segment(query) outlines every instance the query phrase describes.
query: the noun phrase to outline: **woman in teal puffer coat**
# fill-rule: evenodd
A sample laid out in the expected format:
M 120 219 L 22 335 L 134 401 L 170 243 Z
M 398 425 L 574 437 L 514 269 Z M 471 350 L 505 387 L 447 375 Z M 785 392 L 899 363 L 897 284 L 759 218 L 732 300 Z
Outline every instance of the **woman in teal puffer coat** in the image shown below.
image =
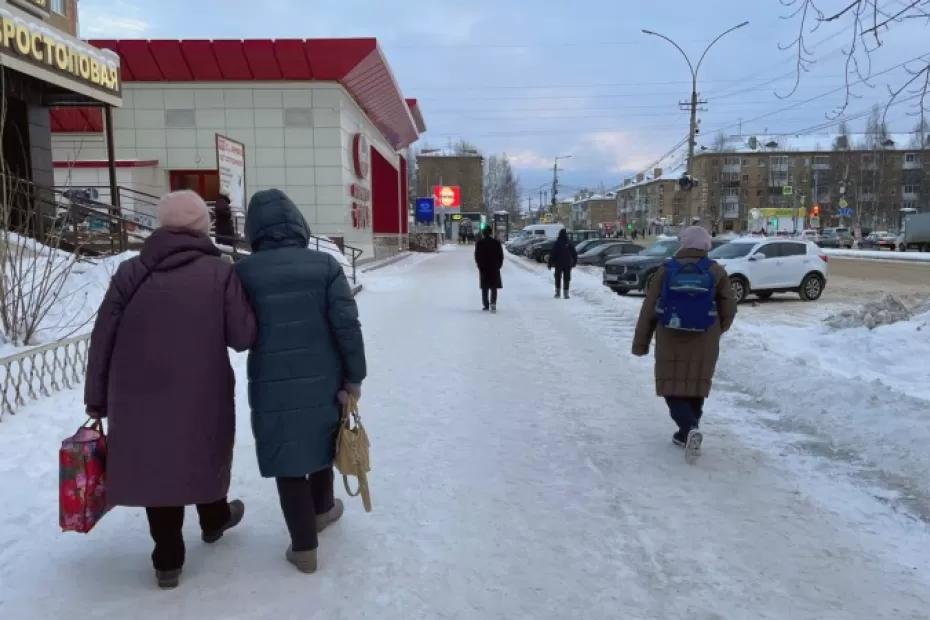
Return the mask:
M 252 303 L 258 322 L 258 338 L 248 360 L 249 397 L 253 430 L 261 476 L 276 478 L 281 506 L 292 540 L 286 558 L 304 573 L 316 571 L 317 533 L 342 515 L 342 502 L 333 498 L 333 466 L 335 442 L 340 416 L 340 403 L 349 391 L 359 397 L 366 370 L 364 347 L 357 306 L 342 268 L 331 255 L 308 249 L 310 230 L 295 204 L 279 189 L 256 192 L 249 204 L 246 221 L 246 235 L 254 253 L 237 264 L 236 270 Z

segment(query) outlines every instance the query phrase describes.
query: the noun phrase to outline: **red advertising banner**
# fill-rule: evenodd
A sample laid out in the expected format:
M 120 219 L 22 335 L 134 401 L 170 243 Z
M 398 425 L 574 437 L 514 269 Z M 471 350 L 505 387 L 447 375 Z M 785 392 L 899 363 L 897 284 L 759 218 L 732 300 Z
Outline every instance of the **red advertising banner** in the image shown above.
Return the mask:
M 434 203 L 437 208 L 454 208 L 461 207 L 461 186 L 433 186 L 433 193 Z

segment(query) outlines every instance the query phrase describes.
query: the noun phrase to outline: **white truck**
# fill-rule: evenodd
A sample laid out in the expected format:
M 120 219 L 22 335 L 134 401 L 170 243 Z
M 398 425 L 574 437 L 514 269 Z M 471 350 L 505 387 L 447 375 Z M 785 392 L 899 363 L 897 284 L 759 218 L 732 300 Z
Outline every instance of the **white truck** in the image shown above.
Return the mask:
M 899 251 L 915 250 L 924 251 L 930 251 L 930 213 L 911 213 L 902 216 L 902 234 L 899 236 L 897 245 Z

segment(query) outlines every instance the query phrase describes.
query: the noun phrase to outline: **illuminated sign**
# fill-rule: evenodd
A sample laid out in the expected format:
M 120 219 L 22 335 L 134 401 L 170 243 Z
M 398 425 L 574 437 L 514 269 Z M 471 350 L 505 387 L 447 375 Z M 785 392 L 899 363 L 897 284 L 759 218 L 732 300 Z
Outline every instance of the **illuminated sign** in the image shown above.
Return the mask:
M 415 211 L 416 215 L 416 221 L 426 223 L 432 222 L 434 219 L 434 198 L 416 198 L 416 207 Z
M 437 207 L 446 208 L 456 208 L 461 206 L 461 190 L 460 186 L 433 186 L 433 198 Z
M 0 55 L 27 63 L 79 81 L 109 94 L 119 96 L 121 89 L 120 60 L 114 53 L 98 49 L 66 35 L 56 29 L 39 22 L 35 22 L 5 9 L 0 8 Z

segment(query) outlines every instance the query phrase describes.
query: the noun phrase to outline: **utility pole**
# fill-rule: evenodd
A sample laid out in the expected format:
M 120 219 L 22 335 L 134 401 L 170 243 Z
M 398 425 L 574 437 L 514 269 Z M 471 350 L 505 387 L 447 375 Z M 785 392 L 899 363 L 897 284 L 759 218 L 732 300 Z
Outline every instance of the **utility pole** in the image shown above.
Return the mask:
M 573 155 L 567 155 L 563 156 L 558 156 L 554 158 L 552 190 L 551 205 L 551 213 L 556 216 L 557 213 L 558 179 L 558 162 L 562 159 L 569 159 L 573 157 Z
M 686 60 L 692 76 L 692 88 L 690 102 L 680 102 L 681 109 L 690 109 L 690 117 L 688 143 L 688 151 L 686 168 L 688 177 L 693 176 L 693 161 L 696 142 L 696 136 L 698 132 L 697 123 L 697 115 L 698 107 L 708 104 L 706 100 L 699 100 L 697 86 L 698 74 L 702 64 L 709 50 L 721 39 L 726 35 L 749 24 L 747 20 L 719 34 L 705 49 L 695 66 L 683 48 L 670 38 L 654 31 L 643 29 L 643 33 L 651 36 L 655 36 L 663 39 L 675 47 Z M 693 217 L 693 210 L 689 204 L 689 211 Z M 689 190 L 689 200 L 691 200 L 691 195 Z

